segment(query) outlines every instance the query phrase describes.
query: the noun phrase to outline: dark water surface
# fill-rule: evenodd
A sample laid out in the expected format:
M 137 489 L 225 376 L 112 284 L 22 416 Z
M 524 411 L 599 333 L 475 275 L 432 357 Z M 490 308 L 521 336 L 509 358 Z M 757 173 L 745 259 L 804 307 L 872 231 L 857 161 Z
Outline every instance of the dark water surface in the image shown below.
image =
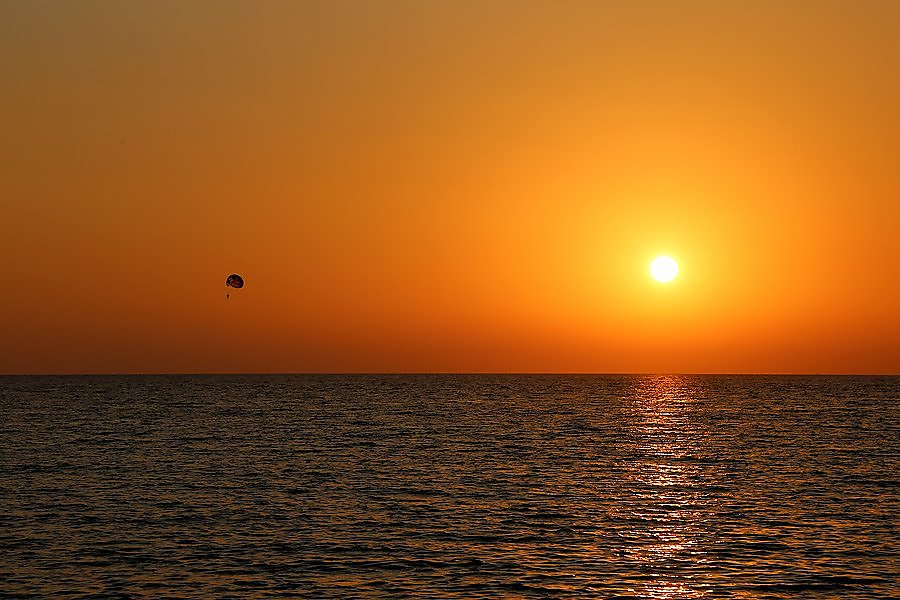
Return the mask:
M 0 377 L 0 595 L 15 596 L 403 598 L 571 597 L 622 598 L 899 598 L 900 377 L 589 376 L 422 376 L 218 376 Z

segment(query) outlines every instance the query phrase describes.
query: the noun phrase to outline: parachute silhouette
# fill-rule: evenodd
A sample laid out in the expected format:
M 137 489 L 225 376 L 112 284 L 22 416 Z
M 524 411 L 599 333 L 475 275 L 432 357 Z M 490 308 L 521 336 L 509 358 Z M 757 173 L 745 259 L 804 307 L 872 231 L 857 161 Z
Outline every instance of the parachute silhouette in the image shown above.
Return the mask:
M 232 274 L 227 277 L 225 284 L 228 287 L 239 289 L 244 286 L 244 280 L 240 275 L 236 274 Z M 227 300 L 230 296 L 230 293 L 225 295 Z

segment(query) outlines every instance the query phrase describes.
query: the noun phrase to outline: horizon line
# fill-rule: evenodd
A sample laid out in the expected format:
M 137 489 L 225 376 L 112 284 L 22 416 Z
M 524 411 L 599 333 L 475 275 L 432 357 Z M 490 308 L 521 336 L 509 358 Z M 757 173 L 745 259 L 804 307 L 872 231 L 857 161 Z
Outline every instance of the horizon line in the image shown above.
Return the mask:
M 701 376 L 789 376 L 797 377 L 817 376 L 900 377 L 900 373 L 820 372 L 635 372 L 545 371 L 337 371 L 255 372 L 245 371 L 199 372 L 176 371 L 172 372 L 139 371 L 105 372 L 40 372 L 18 373 L 0 373 L 0 377 L 69 377 L 92 376 L 392 376 L 481 375 L 512 376 Z

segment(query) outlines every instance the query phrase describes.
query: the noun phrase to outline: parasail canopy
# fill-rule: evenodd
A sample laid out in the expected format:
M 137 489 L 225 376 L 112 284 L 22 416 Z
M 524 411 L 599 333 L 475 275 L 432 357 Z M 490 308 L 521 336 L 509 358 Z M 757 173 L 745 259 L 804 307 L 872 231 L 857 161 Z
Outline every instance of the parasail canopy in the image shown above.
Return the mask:
M 236 274 L 232 274 L 227 277 L 226 282 L 226 286 L 236 288 L 242 288 L 244 285 L 244 280 L 240 275 Z

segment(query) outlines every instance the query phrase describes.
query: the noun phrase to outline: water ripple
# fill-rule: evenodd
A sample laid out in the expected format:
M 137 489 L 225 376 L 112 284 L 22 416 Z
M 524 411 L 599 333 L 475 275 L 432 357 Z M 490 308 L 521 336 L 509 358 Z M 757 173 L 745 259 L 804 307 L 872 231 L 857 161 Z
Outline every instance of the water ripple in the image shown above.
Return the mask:
M 900 379 L 868 377 L 330 376 L 132 377 L 5 377 L 0 402 L 0 596 L 76 598 L 90 596 L 381 598 L 595 597 L 600 598 L 897 598 L 900 446 Z

